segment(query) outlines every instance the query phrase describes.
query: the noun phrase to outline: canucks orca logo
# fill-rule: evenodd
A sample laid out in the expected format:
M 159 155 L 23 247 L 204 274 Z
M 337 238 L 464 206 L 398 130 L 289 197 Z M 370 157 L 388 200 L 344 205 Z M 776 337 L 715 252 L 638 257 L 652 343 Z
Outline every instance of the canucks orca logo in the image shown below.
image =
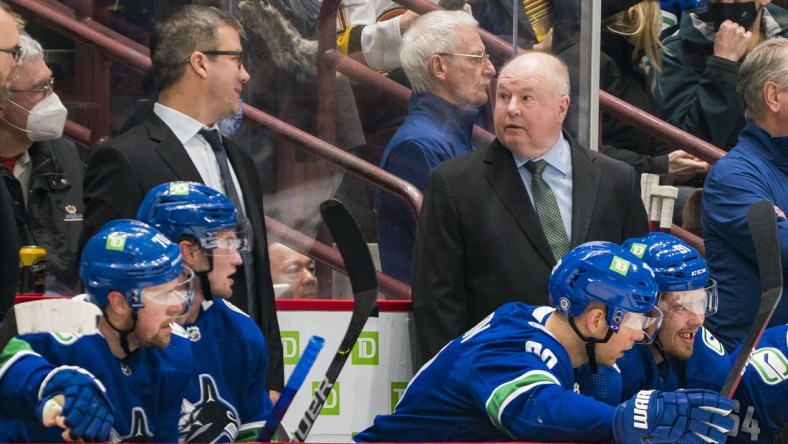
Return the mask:
M 200 382 L 200 400 L 193 404 L 186 399 L 183 400 L 179 427 L 179 442 L 220 442 L 233 441 L 238 431 L 240 424 L 236 410 L 231 404 L 221 398 L 214 379 L 209 374 L 200 374 L 199 378 Z
M 124 436 L 120 436 L 113 427 L 110 434 L 109 442 L 151 442 L 154 437 L 149 428 L 145 412 L 141 407 L 133 407 L 130 428 L 130 433 Z

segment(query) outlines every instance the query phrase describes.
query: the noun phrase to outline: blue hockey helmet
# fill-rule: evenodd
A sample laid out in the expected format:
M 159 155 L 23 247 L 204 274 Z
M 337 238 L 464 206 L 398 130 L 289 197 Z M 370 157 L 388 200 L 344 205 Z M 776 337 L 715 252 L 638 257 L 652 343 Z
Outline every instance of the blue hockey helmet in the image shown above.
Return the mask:
M 689 292 L 686 296 L 677 301 L 689 309 L 700 314 L 709 315 L 715 313 L 717 308 L 717 286 L 715 281 L 709 277 L 709 270 L 706 262 L 702 257 L 699 251 L 682 240 L 668 234 L 660 232 L 651 232 L 645 237 L 628 239 L 621 246 L 643 260 L 653 271 L 660 292 Z M 706 292 L 690 292 L 701 289 Z
M 180 181 L 161 184 L 151 189 L 144 198 L 138 210 L 137 219 L 153 226 L 174 242 L 179 241 L 184 235 L 195 239 L 203 249 L 210 252 L 220 247 L 230 247 L 235 250 L 244 251 L 251 249 L 251 232 L 247 219 L 238 221 L 235 207 L 224 194 L 202 183 Z M 227 238 L 222 238 L 217 234 L 223 231 L 233 231 L 232 246 L 226 246 Z
M 109 291 L 117 291 L 124 294 L 130 307 L 135 310 L 143 307 L 143 290 L 171 282 L 182 276 L 188 268 L 184 267 L 179 247 L 171 242 L 160 232 L 144 223 L 133 220 L 115 220 L 106 224 L 92 237 L 87 241 L 82 253 L 80 265 L 80 276 L 85 286 L 87 295 L 92 302 L 100 306 L 107 305 Z M 190 275 L 182 283 L 190 283 Z
M 646 342 L 653 340 L 661 320 L 661 312 L 654 308 L 657 298 L 657 288 L 652 271 L 638 258 L 614 243 L 608 242 L 588 242 L 574 248 L 563 257 L 554 268 L 549 279 L 549 290 L 552 305 L 561 313 L 568 317 L 576 317 L 584 311 L 590 302 L 595 301 L 602 303 L 607 307 L 607 322 L 611 330 L 617 332 L 621 324 L 636 328 L 641 328 L 646 335 Z M 628 322 L 631 317 L 635 322 Z M 628 316 L 630 314 L 643 316 Z

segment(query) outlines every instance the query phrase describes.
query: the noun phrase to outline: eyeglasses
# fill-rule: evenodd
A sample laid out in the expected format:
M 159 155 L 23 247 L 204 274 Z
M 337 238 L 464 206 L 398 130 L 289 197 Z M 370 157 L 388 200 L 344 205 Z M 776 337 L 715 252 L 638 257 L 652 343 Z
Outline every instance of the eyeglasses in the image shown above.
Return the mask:
M 12 48 L 8 49 L 0 48 L 0 52 L 4 52 L 10 54 L 12 57 L 15 63 L 18 62 L 21 56 L 22 52 L 21 46 L 17 45 Z
M 436 55 L 445 56 L 453 56 L 473 58 L 477 64 L 483 64 L 487 61 L 489 61 L 489 54 L 485 52 L 485 53 L 479 55 L 475 54 L 471 54 L 449 53 L 439 53 Z
M 53 89 L 54 83 L 54 77 L 50 77 L 48 84 L 40 88 L 35 88 L 27 90 L 23 90 L 11 89 L 8 91 L 14 92 L 37 93 L 43 93 L 43 98 L 48 97 L 51 93 Z
M 205 55 L 225 55 L 230 56 L 237 57 L 236 63 L 239 70 L 243 64 L 242 61 L 242 57 L 243 51 L 215 50 L 207 50 L 205 51 L 198 51 Z

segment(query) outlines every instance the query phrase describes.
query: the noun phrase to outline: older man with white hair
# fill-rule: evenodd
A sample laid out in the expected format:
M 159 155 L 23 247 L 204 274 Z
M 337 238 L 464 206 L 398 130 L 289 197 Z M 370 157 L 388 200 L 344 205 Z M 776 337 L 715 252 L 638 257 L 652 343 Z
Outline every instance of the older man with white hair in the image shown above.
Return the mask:
M 409 104 L 408 115 L 385 149 L 380 166 L 387 171 L 402 178 L 423 190 L 431 169 L 445 160 L 471 152 L 474 148 L 471 141 L 472 129 L 480 107 L 488 100 L 488 85 L 496 71 L 489 59 L 477 30 L 477 21 L 469 14 L 462 11 L 436 11 L 425 14 L 417 20 L 403 37 L 400 60 L 414 92 Z M 399 197 L 378 190 L 375 205 L 378 239 L 382 268 L 384 272 L 406 283 L 411 283 L 411 258 L 415 237 L 416 222 L 411 210 Z

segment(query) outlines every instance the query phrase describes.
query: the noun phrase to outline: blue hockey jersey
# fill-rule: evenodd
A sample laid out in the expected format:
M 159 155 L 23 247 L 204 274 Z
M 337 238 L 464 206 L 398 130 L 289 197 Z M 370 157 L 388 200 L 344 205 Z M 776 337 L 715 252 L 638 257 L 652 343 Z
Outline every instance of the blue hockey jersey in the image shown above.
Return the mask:
M 378 415 L 372 426 L 355 436 L 355 441 L 505 441 L 512 440 L 539 441 L 581 441 L 609 442 L 612 438 L 613 407 L 574 392 L 574 375 L 569 355 L 560 343 L 542 324 L 553 311 L 551 307 L 533 307 L 520 303 L 509 303 L 501 307 L 473 328 L 447 345 L 413 377 L 392 415 Z
M 578 369 L 577 377 L 581 393 L 615 406 L 626 400 L 631 399 L 638 391 L 649 389 L 664 391 L 674 391 L 680 388 L 691 388 L 706 389 L 718 392 L 722 387 L 730 369 L 730 359 L 720 342 L 703 327 L 700 327 L 695 336 L 693 354 L 686 362 L 668 358 L 658 365 L 648 345 L 637 345 L 624 353 L 623 357 L 618 360 L 615 367 L 600 367 L 596 375 L 589 374 L 586 364 Z
M 141 348 L 135 351 L 129 359 L 121 360 L 112 354 L 106 341 L 100 334 L 77 336 L 67 333 L 50 333 L 23 335 L 10 341 L 0 355 L 0 442 L 63 442 L 62 429 L 55 427 L 44 428 L 35 414 L 40 385 L 46 375 L 57 366 L 76 365 L 89 371 L 106 386 L 108 397 L 114 409 L 114 422 L 110 437 L 110 441 L 143 441 L 174 442 L 178 441 L 178 422 L 184 393 L 193 372 L 193 358 L 190 344 L 180 327 L 174 324 L 170 344 L 165 349 Z
M 735 437 L 729 438 L 727 443 L 774 443 L 782 428 L 788 424 L 788 325 L 770 327 L 765 331 L 756 349 L 753 353 L 739 386 L 734 395 L 734 413 L 738 418 L 734 431 Z M 735 361 L 741 349 L 740 345 L 731 356 L 731 362 Z
M 196 373 L 184 399 L 181 420 L 179 424 L 181 442 L 228 442 L 236 440 L 255 439 L 272 407 L 267 391 L 265 378 L 268 356 L 267 346 L 261 331 L 251 318 L 228 302 L 221 299 L 203 302 L 197 321 L 183 326 L 191 342 L 196 363 L 195 367 Z

